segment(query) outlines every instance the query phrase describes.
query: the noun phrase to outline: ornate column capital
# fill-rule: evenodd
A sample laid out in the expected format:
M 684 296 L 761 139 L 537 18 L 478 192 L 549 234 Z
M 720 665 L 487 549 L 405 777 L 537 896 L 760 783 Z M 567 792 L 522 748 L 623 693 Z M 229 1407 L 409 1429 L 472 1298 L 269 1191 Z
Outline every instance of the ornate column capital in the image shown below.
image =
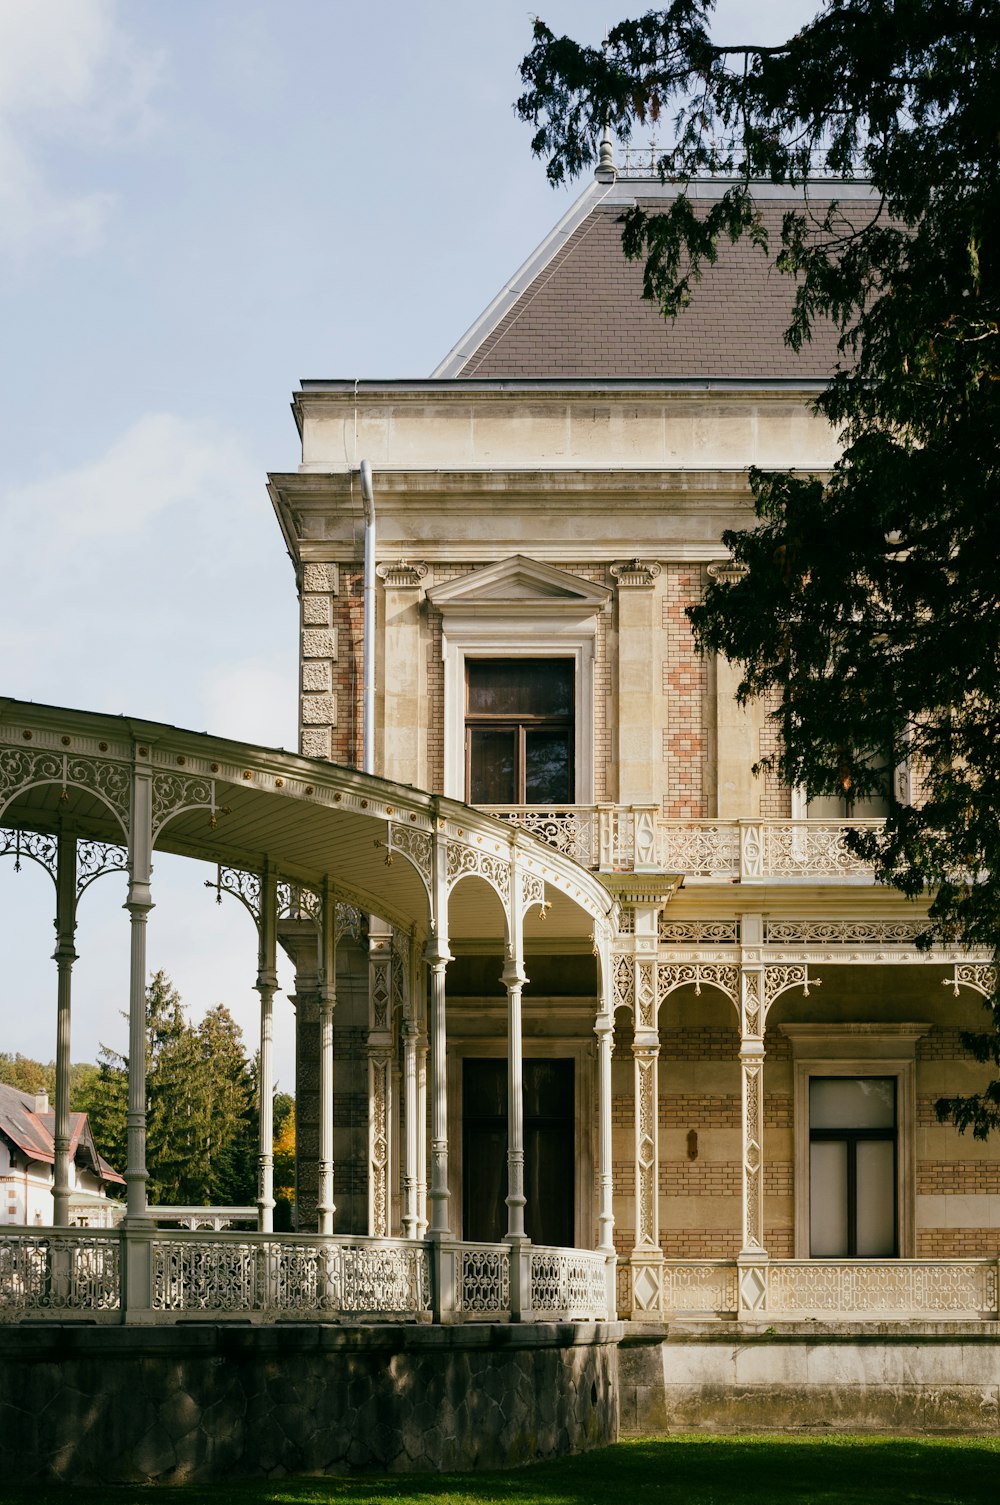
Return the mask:
M 629 561 L 612 563 L 609 571 L 619 588 L 651 588 L 661 573 L 661 566 L 655 561 L 645 562 L 636 557 Z

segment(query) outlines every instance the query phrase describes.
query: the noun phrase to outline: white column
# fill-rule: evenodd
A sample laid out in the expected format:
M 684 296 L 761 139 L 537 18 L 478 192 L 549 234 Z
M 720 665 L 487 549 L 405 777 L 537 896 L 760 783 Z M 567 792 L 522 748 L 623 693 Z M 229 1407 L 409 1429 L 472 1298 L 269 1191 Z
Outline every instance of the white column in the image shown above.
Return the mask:
M 403 1159 L 403 1199 L 402 1222 L 403 1236 L 411 1239 L 417 1237 L 419 1217 L 417 1201 L 418 1167 L 418 1135 L 417 1046 L 418 1026 L 412 1018 L 406 1018 L 402 1026 L 403 1056 L 403 1107 L 405 1127 L 405 1139 Z
M 446 949 L 442 950 L 436 937 L 431 937 L 425 953 L 430 973 L 431 1147 L 430 1189 L 428 1194 L 430 1219 L 428 1234 L 432 1237 L 445 1238 L 450 1236 L 449 1216 L 448 1119 L 445 984 L 446 969 L 452 955 Z
M 741 967 L 741 1028 L 740 1055 L 742 1112 L 741 1116 L 742 1136 L 741 1158 L 742 1162 L 742 1255 L 760 1257 L 764 1252 L 763 1192 L 763 1068 L 764 1056 L 762 995 L 763 971 L 760 967 Z
M 595 1023 L 597 1051 L 598 1101 L 598 1248 L 607 1253 L 614 1253 L 613 1172 L 612 1147 L 612 1079 L 613 1019 L 608 1013 L 601 1013 Z
M 53 1222 L 56 1227 L 69 1226 L 70 1171 L 70 1074 L 71 1052 L 71 994 L 72 968 L 77 956 L 74 945 L 76 922 L 76 888 L 77 850 L 75 833 L 61 832 L 58 841 L 56 884 L 56 948 L 53 956 L 58 970 L 54 1151 Z
M 515 854 L 511 862 L 510 891 L 510 911 L 508 917 L 508 940 L 502 980 L 507 990 L 508 1056 L 507 1192 L 506 1203 L 508 1211 L 507 1238 L 514 1242 L 523 1242 L 526 1237 L 524 1219 L 525 1198 L 524 1183 L 523 1091 L 522 991 L 526 979 L 523 961 L 523 886 L 520 865 Z
M 421 1029 L 416 1036 L 417 1101 L 416 1112 L 417 1166 L 416 1200 L 417 1222 L 417 1238 L 423 1238 L 428 1230 L 427 1185 L 427 1163 L 428 1157 L 427 1134 L 427 1075 L 428 1041 L 426 1033 Z
M 333 1115 L 334 1111 L 333 1084 L 334 1053 L 333 1046 L 333 1018 L 336 999 L 336 963 L 335 896 L 328 883 L 324 881 L 321 924 L 321 961 L 319 1023 L 320 1073 L 319 1098 L 318 1233 L 332 1234 L 335 1209 L 333 1193 Z
M 507 1156 L 508 1186 L 506 1201 L 508 1212 L 507 1239 L 522 1242 L 525 1238 L 524 1210 L 526 1201 L 524 1187 L 522 1023 L 522 987 L 527 980 L 520 962 L 509 953 L 502 977 L 507 990 L 508 1004 L 508 1148 Z
M 258 1230 L 270 1233 L 273 1229 L 274 1192 L 273 1186 L 273 998 L 277 988 L 276 953 L 277 911 L 277 875 L 270 863 L 266 861 L 262 875 L 258 924 L 258 973 L 256 987 L 260 1000 L 260 1034 L 258 1084 L 259 1149 L 258 1154 Z
M 635 1176 L 635 1244 L 631 1258 L 633 1312 L 659 1317 L 662 1310 L 662 1255 L 659 1239 L 659 1142 L 657 952 L 657 934 L 660 906 L 644 902 L 635 904 L 634 963 L 634 1046 Z
M 129 835 L 129 884 L 126 906 L 131 921 L 127 1141 L 127 1165 L 125 1173 L 127 1188 L 126 1226 L 142 1226 L 149 1223 L 147 1210 L 146 1123 L 146 929 L 148 915 L 153 906 L 150 889 L 152 858 L 152 770 L 147 766 L 135 765 L 132 771 L 131 812 Z
M 369 916 L 368 1110 L 369 1114 L 368 1157 L 368 1231 L 371 1236 L 388 1237 L 391 1231 L 391 1121 L 393 1113 L 392 1074 L 392 1010 L 391 1006 L 392 928 L 376 916 Z

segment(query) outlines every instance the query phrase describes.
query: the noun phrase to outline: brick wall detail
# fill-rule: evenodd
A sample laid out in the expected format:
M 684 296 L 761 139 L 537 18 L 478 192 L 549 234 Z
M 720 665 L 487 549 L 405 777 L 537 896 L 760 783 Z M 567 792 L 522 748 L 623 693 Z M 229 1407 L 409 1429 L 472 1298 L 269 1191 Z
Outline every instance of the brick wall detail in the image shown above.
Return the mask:
M 665 768 L 663 811 L 666 818 L 695 819 L 706 817 L 705 774 L 707 743 L 705 732 L 705 710 L 708 688 L 708 663 L 695 650 L 694 636 L 684 610 L 700 600 L 705 586 L 702 567 L 676 564 L 664 568 L 662 618 L 666 642 L 666 656 L 662 668 L 662 687 L 666 702 L 667 725 L 663 733 L 663 753 Z

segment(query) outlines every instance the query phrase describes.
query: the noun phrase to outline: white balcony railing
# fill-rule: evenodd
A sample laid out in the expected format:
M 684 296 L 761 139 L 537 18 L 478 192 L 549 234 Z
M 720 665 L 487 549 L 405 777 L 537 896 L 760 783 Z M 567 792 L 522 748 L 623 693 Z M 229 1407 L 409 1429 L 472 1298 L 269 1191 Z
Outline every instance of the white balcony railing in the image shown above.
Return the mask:
M 101 1230 L 8 1228 L 0 1232 L 0 1322 L 51 1320 L 159 1325 L 185 1321 L 360 1320 L 427 1321 L 433 1314 L 445 1321 L 539 1320 L 602 1321 L 613 1316 L 613 1258 L 594 1251 L 508 1244 L 438 1243 L 340 1236 L 258 1234 L 235 1231 L 140 1229 Z
M 601 805 L 483 806 L 485 811 L 533 834 L 587 868 L 608 872 L 659 872 L 681 874 L 688 878 L 729 882 L 791 881 L 871 882 L 872 870 L 849 849 L 848 832 L 881 829 L 882 820 L 681 820 L 664 818 L 657 807 Z
M 1000 1266 L 996 1259 L 938 1260 L 771 1260 L 756 1266 L 752 1312 L 741 1311 L 740 1267 L 732 1260 L 623 1262 L 619 1267 L 619 1309 L 623 1316 L 633 1315 L 647 1321 L 674 1317 L 729 1319 L 748 1314 L 756 1320 L 854 1322 L 867 1320 L 996 1321 L 1000 1316 Z

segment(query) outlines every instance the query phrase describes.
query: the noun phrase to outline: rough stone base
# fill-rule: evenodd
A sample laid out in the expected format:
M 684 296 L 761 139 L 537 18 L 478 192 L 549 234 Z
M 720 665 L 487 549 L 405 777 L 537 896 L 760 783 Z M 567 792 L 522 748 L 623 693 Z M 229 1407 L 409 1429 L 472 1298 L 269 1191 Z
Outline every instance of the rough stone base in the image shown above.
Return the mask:
M 288 1325 L 268 1327 L 85 1328 L 67 1325 L 23 1325 L 0 1332 L 0 1476 L 6 1483 L 60 1480 L 82 1484 L 201 1481 L 219 1477 L 338 1473 L 354 1470 L 460 1470 L 504 1467 L 602 1446 L 618 1439 L 617 1324 L 432 1327 Z
M 676 1430 L 736 1431 L 809 1430 L 1000 1433 L 1000 1324 L 933 1323 L 933 1325 L 862 1323 L 827 1329 L 815 1322 L 776 1330 L 741 1324 L 672 1326 L 655 1330 L 627 1329 L 618 1353 L 622 1432 L 638 1434 Z

